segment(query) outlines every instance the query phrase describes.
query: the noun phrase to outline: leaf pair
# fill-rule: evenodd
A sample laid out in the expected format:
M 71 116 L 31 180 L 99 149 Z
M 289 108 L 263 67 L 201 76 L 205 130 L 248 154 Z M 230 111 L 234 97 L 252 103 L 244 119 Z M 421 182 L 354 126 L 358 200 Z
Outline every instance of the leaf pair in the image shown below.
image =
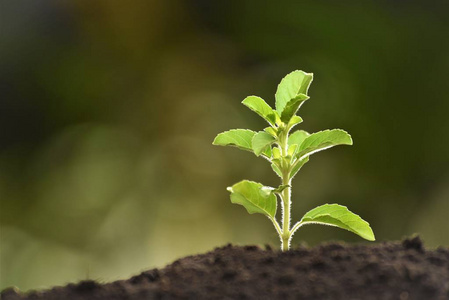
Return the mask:
M 347 230 L 356 234 L 363 238 L 371 241 L 375 240 L 374 234 L 368 223 L 359 216 L 351 212 L 344 206 L 336 204 L 326 204 L 315 208 L 306 213 L 301 220 L 292 230 L 292 234 L 301 226 L 309 224 L 318 224 L 338 227 Z M 246 180 L 244 180 L 227 189 L 231 192 L 231 202 L 237 204 L 243 205 L 250 214 L 259 213 L 265 215 L 270 218 L 275 218 L 277 206 L 277 200 L 272 188 L 264 187 L 262 184 Z
M 276 110 L 281 117 L 281 120 L 287 124 L 293 116 L 294 116 L 300 107 L 305 101 L 309 99 L 307 95 L 309 87 L 313 79 L 313 73 L 307 73 L 302 71 L 296 70 L 283 78 L 279 84 L 275 95 L 276 103 L 275 101 Z
M 276 102 L 275 101 L 276 110 L 273 110 L 262 98 L 255 96 L 250 96 L 244 99 L 242 103 L 263 118 L 272 126 L 279 125 L 280 121 L 281 121 L 287 124 L 296 113 L 302 104 L 310 98 L 307 95 L 308 89 L 313 79 L 313 74 L 297 70 L 284 77 L 278 86 L 275 96 Z

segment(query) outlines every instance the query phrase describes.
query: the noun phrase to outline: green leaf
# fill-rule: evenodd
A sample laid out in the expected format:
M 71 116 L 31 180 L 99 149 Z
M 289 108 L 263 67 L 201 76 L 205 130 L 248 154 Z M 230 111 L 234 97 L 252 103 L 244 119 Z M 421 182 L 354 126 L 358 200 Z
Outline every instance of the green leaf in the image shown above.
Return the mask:
M 275 117 L 276 121 L 276 125 L 279 126 L 283 123 L 282 122 L 280 118 L 280 116 L 276 110 L 274 110 Z
M 300 146 L 305 139 L 310 135 L 309 133 L 303 130 L 297 130 L 290 135 L 288 139 L 289 152 L 289 155 L 294 156 L 298 153 Z M 293 152 L 290 151 L 290 148 L 293 148 L 294 145 L 298 145 L 297 146 Z
M 298 147 L 298 145 L 294 144 L 292 146 L 291 144 L 288 148 L 287 154 L 289 157 L 293 157 Z
M 253 152 L 252 147 L 252 139 L 255 134 L 257 134 L 253 131 L 244 129 L 234 129 L 218 134 L 213 141 L 213 145 L 228 146 L 234 146 L 240 149 Z
M 273 147 L 272 151 L 273 155 L 274 160 L 275 159 L 279 159 L 281 157 L 281 153 L 279 148 L 277 147 Z
M 271 195 L 274 192 L 275 188 L 267 186 L 262 186 L 262 189 L 261 187 L 260 192 L 263 197 L 267 197 Z
M 272 193 L 266 193 L 266 189 L 263 190 L 264 186 L 262 184 L 246 180 L 244 180 L 227 189 L 231 192 L 230 198 L 232 203 L 239 204 L 245 207 L 250 214 L 256 213 L 260 213 L 269 216 L 274 217 L 276 213 L 277 205 L 277 201 L 276 196 Z
M 364 221 L 361 217 L 353 213 L 347 209 L 347 207 L 336 204 L 326 204 L 315 208 L 305 214 L 299 223 L 306 224 L 317 224 L 328 225 L 338 227 L 352 232 L 360 236 L 365 239 L 370 241 L 374 241 L 375 237 L 373 232 L 368 222 Z
M 309 99 L 308 95 L 302 94 L 298 94 L 298 95 L 287 102 L 284 109 L 281 114 L 281 120 L 287 124 L 290 120 L 296 113 L 300 107 L 305 101 Z
M 242 102 L 242 103 L 267 121 L 270 125 L 275 125 L 276 121 L 276 115 L 275 117 L 274 111 L 262 98 L 255 96 L 247 96 Z
M 277 137 L 277 131 L 272 127 L 268 127 L 263 130 L 275 138 Z
M 290 178 L 293 178 L 299 171 L 301 169 L 303 165 L 309 161 L 309 157 L 308 156 L 301 160 L 300 160 L 295 164 L 290 173 Z
M 350 135 L 346 131 L 339 129 L 334 129 L 332 130 L 326 130 L 311 134 L 303 140 L 298 151 L 298 158 L 302 159 L 312 154 L 332 147 L 338 145 L 352 145 L 352 139 Z
M 284 77 L 278 86 L 275 96 L 276 102 L 276 111 L 281 115 L 288 102 L 292 99 L 296 97 L 300 94 L 307 95 L 308 89 L 313 79 L 313 74 L 304 72 L 299 70 L 297 70 L 289 74 Z
M 275 139 L 273 136 L 263 131 L 260 131 L 253 136 L 252 141 L 252 148 L 255 154 L 258 156 L 265 150 L 273 143 L 274 143 Z
M 272 153 L 271 146 L 268 146 L 263 150 L 262 155 L 263 155 L 270 159 L 271 159 L 272 155 Z
M 288 144 L 289 146 L 294 145 L 298 145 L 299 148 L 303 142 L 310 134 L 307 132 L 303 130 L 298 130 L 289 135 Z
M 292 117 L 288 123 L 288 127 L 291 128 L 292 128 L 296 125 L 302 122 L 304 120 L 300 117 L 295 115 L 295 116 Z
M 278 166 L 276 164 L 272 163 L 271 166 L 274 172 L 282 179 L 283 175 L 282 177 L 282 173 Z

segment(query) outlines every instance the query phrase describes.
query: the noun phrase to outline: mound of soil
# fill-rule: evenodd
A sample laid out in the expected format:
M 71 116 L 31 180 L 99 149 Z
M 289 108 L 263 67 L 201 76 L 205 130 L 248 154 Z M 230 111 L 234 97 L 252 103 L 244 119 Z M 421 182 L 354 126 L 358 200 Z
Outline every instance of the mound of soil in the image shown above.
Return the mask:
M 64 299 L 68 300 L 91 299 L 236 299 L 410 299 L 449 299 L 449 248 L 440 248 L 436 250 L 425 250 L 420 239 L 416 237 L 405 241 L 363 245 L 350 245 L 339 243 L 323 244 L 312 248 L 300 247 L 287 252 L 274 251 L 267 245 L 265 250 L 257 246 L 248 246 L 244 247 L 228 245 L 204 254 L 182 258 L 162 269 L 154 269 L 128 279 L 105 284 L 100 284 L 94 281 L 85 281 L 40 292 L 34 291 L 24 295 L 12 288 L 4 290 L 1 294 L 3 300 L 30 299 Z

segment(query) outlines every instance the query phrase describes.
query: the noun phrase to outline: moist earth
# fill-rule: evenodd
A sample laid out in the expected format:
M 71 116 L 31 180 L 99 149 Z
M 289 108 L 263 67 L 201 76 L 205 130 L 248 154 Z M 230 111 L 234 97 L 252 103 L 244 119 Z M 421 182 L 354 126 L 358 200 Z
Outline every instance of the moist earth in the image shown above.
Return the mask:
M 33 291 L 23 294 L 13 288 L 5 289 L 1 294 L 1 299 L 7 300 L 26 299 L 63 299 L 68 300 L 93 299 L 98 300 L 131 299 L 347 299 L 391 299 L 408 300 L 449 299 L 449 248 L 439 248 L 435 250 L 426 250 L 418 236 L 398 242 L 388 242 L 373 244 L 360 244 L 328 243 L 309 248 L 302 245 L 287 252 L 281 252 L 270 247 L 228 245 L 203 254 L 182 258 L 163 268 L 146 271 L 129 279 L 103 284 L 90 280 L 42 291 Z

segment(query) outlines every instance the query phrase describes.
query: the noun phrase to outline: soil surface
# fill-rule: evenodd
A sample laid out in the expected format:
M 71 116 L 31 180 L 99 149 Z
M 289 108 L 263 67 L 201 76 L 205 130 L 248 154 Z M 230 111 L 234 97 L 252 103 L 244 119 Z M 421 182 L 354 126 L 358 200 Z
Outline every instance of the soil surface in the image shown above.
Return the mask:
M 100 284 L 94 281 L 85 281 L 44 291 L 35 291 L 23 294 L 12 288 L 4 290 L 1 294 L 3 300 L 30 299 L 63 299 L 67 300 L 90 299 L 102 300 L 127 299 L 346 299 L 397 299 L 401 300 L 414 299 L 422 300 L 439 299 L 449 299 L 449 248 L 439 248 L 435 250 L 425 250 L 420 239 L 416 237 L 399 242 L 393 242 L 363 245 L 350 245 L 339 243 L 327 243 L 312 248 L 300 247 L 283 253 L 268 246 L 263 249 L 257 246 L 236 246 L 228 245 L 204 254 L 182 258 L 162 269 L 153 269 L 128 279 L 105 284 Z

